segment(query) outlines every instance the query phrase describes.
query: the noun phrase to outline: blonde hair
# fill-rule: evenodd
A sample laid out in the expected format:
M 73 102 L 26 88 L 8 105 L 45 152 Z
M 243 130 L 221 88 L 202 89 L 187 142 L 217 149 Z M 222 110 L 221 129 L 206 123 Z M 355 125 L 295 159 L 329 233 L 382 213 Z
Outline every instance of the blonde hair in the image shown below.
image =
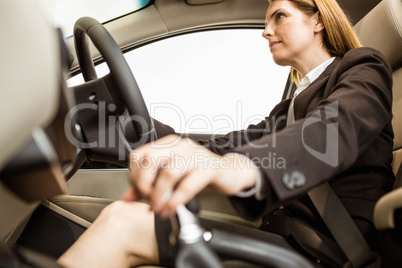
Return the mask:
M 324 26 L 323 37 L 323 45 L 332 56 L 336 56 L 343 57 L 345 53 L 352 49 L 357 48 L 362 46 L 353 28 L 352 24 L 347 16 L 339 5 L 336 0 L 285 0 L 290 2 L 308 16 L 312 16 L 318 11 Z M 293 67 L 291 70 L 291 78 L 298 86 L 302 77 Z M 268 0 L 269 4 L 279 0 Z

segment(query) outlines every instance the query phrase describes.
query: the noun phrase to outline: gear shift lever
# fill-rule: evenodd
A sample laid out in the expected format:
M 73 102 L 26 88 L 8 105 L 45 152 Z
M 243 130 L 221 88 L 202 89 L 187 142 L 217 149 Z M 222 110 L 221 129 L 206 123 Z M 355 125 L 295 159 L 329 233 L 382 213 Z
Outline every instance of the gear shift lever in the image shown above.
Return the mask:
M 179 227 L 178 233 L 179 251 L 176 260 L 176 267 L 181 268 L 202 268 L 206 267 L 215 268 L 221 268 L 222 266 L 218 257 L 214 251 L 212 251 L 205 241 L 203 237 L 205 230 L 201 227 L 197 218 L 192 211 L 198 213 L 199 209 L 198 202 L 194 199 L 192 199 L 187 206 L 181 205 L 177 206 L 177 216 L 175 218 Z

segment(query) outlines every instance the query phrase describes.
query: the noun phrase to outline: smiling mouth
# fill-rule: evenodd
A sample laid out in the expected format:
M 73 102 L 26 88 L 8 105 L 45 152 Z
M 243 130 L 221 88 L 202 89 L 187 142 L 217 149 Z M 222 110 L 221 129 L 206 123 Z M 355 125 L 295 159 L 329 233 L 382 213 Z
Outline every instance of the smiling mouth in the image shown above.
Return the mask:
M 273 41 L 275 42 L 271 42 L 269 46 L 270 46 L 270 50 L 271 49 L 276 45 L 282 42 L 278 41 Z

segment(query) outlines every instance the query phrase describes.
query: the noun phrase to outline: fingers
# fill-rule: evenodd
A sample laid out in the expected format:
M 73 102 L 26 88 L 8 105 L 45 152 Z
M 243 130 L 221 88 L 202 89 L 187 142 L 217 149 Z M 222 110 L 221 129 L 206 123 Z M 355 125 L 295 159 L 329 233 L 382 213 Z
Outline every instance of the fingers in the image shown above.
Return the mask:
M 170 165 L 166 163 L 166 165 L 162 167 L 157 167 L 160 169 L 152 175 L 155 176 L 151 179 L 145 179 L 144 176 L 151 176 L 146 171 L 141 171 L 142 180 L 138 180 L 136 185 L 144 191 L 145 187 L 140 183 L 148 183 L 152 181 L 152 185 L 148 184 L 150 194 L 147 196 L 151 206 L 151 210 L 161 215 L 159 216 L 166 218 L 175 213 L 178 205 L 187 203 L 209 184 L 207 173 L 205 170 L 197 170 L 193 168 L 190 168 L 185 171 L 179 168 L 172 163 Z M 123 197 L 128 201 L 132 200 L 134 198 L 138 198 L 138 193 L 132 189 L 131 191 L 127 191 Z
M 180 151 L 184 151 L 187 144 L 186 140 L 182 139 L 175 135 L 171 135 L 162 138 L 152 143 L 147 144 L 133 151 L 130 155 L 130 161 L 129 165 L 130 169 L 130 181 L 143 198 L 149 198 L 153 190 L 157 176 L 157 172 L 169 162 L 174 152 L 180 155 Z
M 137 192 L 141 194 L 141 197 L 146 198 L 151 194 L 156 176 L 156 173 L 158 169 L 158 163 L 155 162 L 153 157 L 148 156 L 147 152 L 135 151 L 130 154 L 130 171 L 129 175 L 130 177 L 130 181 L 133 185 Z
M 152 193 L 150 197 L 151 205 L 151 209 L 156 212 L 161 211 L 165 205 L 170 199 L 172 195 L 174 190 L 180 181 L 185 175 L 181 170 L 175 169 L 173 165 L 165 168 L 160 168 L 158 173 Z
M 141 199 L 141 195 L 133 188 L 128 188 L 122 195 L 122 200 L 127 201 L 139 201 Z
M 131 153 L 130 166 L 130 179 L 135 190 L 128 191 L 122 196 L 126 200 L 137 200 L 141 198 L 145 198 L 149 200 L 151 207 L 153 211 L 160 214 L 165 217 L 172 215 L 176 211 L 176 207 L 180 204 L 184 204 L 188 202 L 211 182 L 216 176 L 217 171 L 205 164 L 213 157 L 216 161 L 217 156 L 205 148 L 190 140 L 182 139 L 167 148 L 161 148 L 159 144 L 148 144 L 135 150 Z M 171 138 L 177 140 L 177 136 L 164 138 L 156 142 L 167 144 Z
M 209 176 L 202 171 L 198 170 L 193 170 L 187 173 L 178 183 L 173 190 L 166 190 L 164 195 L 158 207 L 155 207 L 155 213 L 159 213 L 161 217 L 166 218 L 175 213 L 178 205 L 182 204 L 186 204 L 192 199 L 210 183 Z
M 147 198 L 151 195 L 158 171 L 163 164 L 167 162 L 171 156 L 169 148 L 177 147 L 177 146 L 181 141 L 179 137 L 175 135 L 171 135 L 160 139 L 152 143 L 147 144 L 131 152 L 129 165 L 130 171 L 130 180 L 138 193 L 141 193 L 142 198 Z

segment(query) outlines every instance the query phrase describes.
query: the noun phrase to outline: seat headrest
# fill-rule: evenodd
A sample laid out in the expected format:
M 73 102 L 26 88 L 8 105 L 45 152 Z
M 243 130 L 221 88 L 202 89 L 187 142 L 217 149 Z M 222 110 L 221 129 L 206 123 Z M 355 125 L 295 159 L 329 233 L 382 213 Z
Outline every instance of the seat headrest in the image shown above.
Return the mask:
M 394 69 L 402 63 L 402 0 L 382 0 L 379 4 L 357 23 L 354 28 L 355 28 L 356 32 L 364 46 L 372 47 L 382 52 L 386 57 Z

